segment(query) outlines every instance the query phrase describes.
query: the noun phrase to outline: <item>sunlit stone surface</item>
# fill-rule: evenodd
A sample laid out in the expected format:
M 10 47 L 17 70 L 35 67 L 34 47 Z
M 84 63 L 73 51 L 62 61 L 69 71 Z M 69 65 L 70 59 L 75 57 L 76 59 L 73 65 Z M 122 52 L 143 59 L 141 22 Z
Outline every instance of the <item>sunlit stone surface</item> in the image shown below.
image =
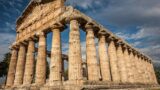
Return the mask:
M 106 88 L 115 89 L 115 88 L 124 89 L 133 88 L 133 90 L 138 89 L 153 88 L 157 88 L 158 86 L 152 62 L 150 58 L 137 50 L 122 39 L 118 37 L 96 22 L 86 15 L 77 10 L 70 6 L 65 6 L 64 4 L 65 0 L 32 0 L 17 21 L 16 33 L 17 31 L 16 41 L 11 45 L 11 49 L 12 53 L 7 79 L 6 83 L 5 90 L 91 90 L 108 89 Z M 63 43 L 61 40 L 61 33 L 68 28 L 69 28 L 69 46 L 68 55 L 64 55 L 62 52 L 61 45 Z M 86 59 L 82 59 L 81 44 L 80 39 L 85 37 L 81 37 L 80 32 L 81 28 L 86 34 Z M 47 51 L 46 37 L 48 33 L 53 33 L 52 40 L 51 50 Z M 50 58 L 49 78 L 47 80 L 47 58 Z M 64 60 L 68 61 L 68 66 L 66 72 L 64 69 Z M 94 39 L 98 38 L 98 44 L 97 46 Z M 68 23 L 70 27 L 67 27 Z

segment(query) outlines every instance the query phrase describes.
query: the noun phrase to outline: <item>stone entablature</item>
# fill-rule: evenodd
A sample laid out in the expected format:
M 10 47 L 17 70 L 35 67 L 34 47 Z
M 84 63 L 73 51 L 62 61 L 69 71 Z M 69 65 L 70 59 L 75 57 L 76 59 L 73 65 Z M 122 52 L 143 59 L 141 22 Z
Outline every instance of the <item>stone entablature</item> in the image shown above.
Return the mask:
M 27 7 L 26 8 L 23 12 L 21 16 L 17 19 L 17 31 L 22 30 L 24 29 L 22 28 L 28 27 L 28 25 L 32 23 L 37 20 L 38 20 L 50 12 L 51 12 L 57 9 L 58 8 L 60 8 L 64 3 L 64 1 L 62 0 L 45 0 L 47 1 L 41 0 L 37 1 L 35 0 L 31 0 Z M 29 22 L 26 22 L 27 21 Z
M 30 30 L 26 29 L 20 34 L 19 32 L 17 37 L 19 38 L 21 39 L 19 39 L 14 43 L 12 44 L 15 45 L 19 43 L 19 42 L 26 41 L 31 37 L 37 36 L 36 35 L 37 33 L 42 31 L 43 33 L 43 31 L 47 32 L 46 30 L 52 27 L 52 25 L 62 22 L 67 24 L 68 23 L 68 19 L 76 18 L 81 22 L 79 23 L 83 24 L 87 22 L 92 25 L 93 25 L 96 31 L 97 32 L 105 34 L 107 36 L 109 36 L 119 41 L 119 42 L 124 44 L 131 48 L 138 53 L 140 52 L 137 50 L 122 39 L 115 35 L 107 29 L 105 28 L 101 25 L 96 22 L 89 17 L 85 15 L 79 11 L 75 9 L 72 9 L 74 8 L 70 6 L 68 7 L 63 7 L 58 9 L 51 13 L 47 16 L 41 19 L 40 19 L 39 23 L 37 20 L 37 23 L 35 23 L 31 24 L 35 27 L 31 28 L 30 26 Z M 40 23 L 44 21 L 45 21 L 47 22 L 45 23 Z M 98 35 L 99 34 L 96 34 L 96 38 Z M 82 28 L 84 28 L 83 26 Z M 57 16 L 59 17 L 56 17 Z
M 48 8 L 52 3 L 48 3 L 46 9 L 38 11 L 34 12 L 34 10 L 37 10 L 35 5 L 33 7 L 32 3 L 27 7 L 33 8 L 30 10 L 27 8 L 25 12 L 23 13 L 21 18 L 17 22 L 17 38 L 15 43 L 13 43 L 11 47 L 12 53 L 6 85 L 6 87 L 16 87 L 30 85 L 39 85 L 37 86 L 46 85 L 50 86 L 79 85 L 83 85 L 88 82 L 93 83 L 95 82 L 100 83 L 104 82 L 110 84 L 126 84 L 133 85 L 137 84 L 148 85 L 156 85 L 157 83 L 156 77 L 154 72 L 153 65 L 150 58 L 137 50 L 122 39 L 118 37 L 98 23 L 79 11 L 70 6 L 63 6 L 63 0 L 57 0 L 53 3 L 58 6 L 52 6 L 57 8 L 50 12 L 52 8 Z M 69 51 L 68 56 L 62 54 L 61 39 L 61 34 L 67 26 L 67 24 L 70 24 L 69 41 Z M 80 27 L 86 34 L 86 62 L 82 62 L 82 57 L 80 36 Z M 52 42 L 51 53 L 46 50 L 46 33 L 53 33 Z M 46 58 L 48 55 L 51 59 L 50 66 L 50 71 L 49 80 L 47 83 L 46 76 Z M 64 69 L 64 62 L 63 62 L 66 57 L 69 65 L 68 68 L 68 80 L 64 81 L 63 77 Z M 95 43 L 95 38 L 99 39 L 98 45 L 98 49 L 99 57 L 97 55 Z M 36 61 L 36 65 L 33 61 L 35 61 L 35 51 L 38 53 Z M 39 7 L 45 2 L 41 1 L 43 2 L 37 3 Z M 38 15 L 36 16 L 32 15 L 30 11 Z M 35 48 L 36 41 L 38 44 L 38 48 Z M 41 11 L 45 14 L 41 15 Z M 33 67 L 36 67 L 34 72 Z M 35 80 L 33 83 L 33 79 Z

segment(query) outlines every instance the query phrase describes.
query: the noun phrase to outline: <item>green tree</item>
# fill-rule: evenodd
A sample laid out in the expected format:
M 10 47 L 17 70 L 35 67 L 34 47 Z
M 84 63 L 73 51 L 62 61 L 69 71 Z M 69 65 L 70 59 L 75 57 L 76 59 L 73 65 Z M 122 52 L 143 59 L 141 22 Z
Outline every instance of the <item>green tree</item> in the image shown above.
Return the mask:
M 6 76 L 8 71 L 10 59 L 11 58 L 11 54 L 10 53 L 6 53 L 4 56 L 3 60 L 2 61 L 1 63 L 0 61 L 0 77 Z
M 160 66 L 156 66 L 155 68 L 155 72 L 157 79 L 157 80 L 160 85 Z

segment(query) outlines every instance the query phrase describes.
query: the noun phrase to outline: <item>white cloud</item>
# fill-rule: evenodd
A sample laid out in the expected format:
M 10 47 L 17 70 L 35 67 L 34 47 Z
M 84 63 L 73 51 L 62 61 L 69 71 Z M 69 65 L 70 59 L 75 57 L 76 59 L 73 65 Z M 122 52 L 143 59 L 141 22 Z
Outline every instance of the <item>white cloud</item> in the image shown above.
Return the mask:
M 10 46 L 13 41 L 14 43 L 15 37 L 15 35 L 7 33 L 0 33 L 1 40 L 0 41 L 0 61 L 4 60 L 3 59 L 4 54 L 8 52 L 9 50 L 9 46 Z
M 144 26 L 140 27 L 139 33 L 138 31 L 137 33 L 132 35 L 131 38 L 133 39 L 137 39 L 153 36 L 151 37 L 159 36 L 160 34 L 160 27 L 153 27 Z

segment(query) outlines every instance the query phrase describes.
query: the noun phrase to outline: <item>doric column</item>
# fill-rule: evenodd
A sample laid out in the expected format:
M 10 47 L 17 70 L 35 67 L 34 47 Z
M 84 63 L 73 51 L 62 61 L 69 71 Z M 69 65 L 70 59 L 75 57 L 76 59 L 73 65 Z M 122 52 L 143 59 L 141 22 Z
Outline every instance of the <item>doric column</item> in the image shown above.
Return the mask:
M 145 74 L 146 80 L 146 84 L 150 84 L 150 78 L 148 77 L 150 77 L 148 64 L 148 60 L 149 59 L 145 58 L 145 69 L 146 67 Z
M 151 79 L 150 84 L 154 84 L 154 77 L 152 68 L 151 63 L 152 65 L 151 61 L 148 66 L 149 66 L 150 76 Z
M 31 39 L 29 39 L 28 49 L 26 58 L 25 71 L 24 76 L 24 80 L 23 84 L 26 85 L 31 84 L 33 79 L 34 73 L 34 65 L 35 59 L 34 55 L 35 49 L 35 44 L 33 40 Z
M 38 48 L 38 52 L 36 64 L 36 73 L 35 82 L 37 85 L 41 85 L 45 83 L 46 81 L 46 37 L 45 33 L 41 32 L 40 34 L 39 32 L 39 42 L 38 46 L 39 44 Z
M 150 67 L 151 69 L 150 64 L 149 58 L 148 60 L 147 58 L 148 62 L 145 64 L 147 64 L 146 68 L 147 66 L 148 78 L 148 84 L 152 84 L 152 80 L 154 80 L 150 77 L 153 76 L 151 74 Z
M 7 76 L 6 87 L 11 87 L 14 83 L 15 75 L 16 71 L 16 67 L 18 54 L 18 50 L 16 49 L 12 49 L 11 54 L 11 58 L 9 66 L 8 75 Z
M 25 66 L 26 52 L 26 47 L 22 44 L 20 44 L 20 48 L 18 54 L 18 59 L 16 68 L 16 72 L 15 76 L 14 85 L 17 86 L 21 85 L 23 82 L 24 70 Z
M 110 68 L 109 64 L 109 60 L 107 54 L 106 39 L 105 35 L 103 34 L 99 34 L 99 44 L 98 42 L 99 45 L 99 49 L 98 47 L 99 51 L 100 65 L 101 73 L 103 82 L 104 81 L 111 81 Z
M 126 65 L 126 69 L 127 75 L 126 73 L 127 77 L 127 82 L 129 82 L 130 84 L 129 78 L 131 77 L 129 76 L 130 70 L 130 64 L 129 59 L 130 61 L 129 56 L 128 48 L 125 46 L 123 47 L 124 51 L 124 58 Z
M 135 50 L 134 55 L 134 64 L 135 62 L 134 69 L 135 69 L 134 76 L 135 83 L 139 83 L 139 75 L 140 77 L 139 72 L 139 65 L 138 67 L 139 64 L 137 52 Z
M 117 57 L 115 44 L 114 40 L 111 38 L 109 42 L 108 51 L 109 58 L 110 62 L 111 70 L 112 79 L 114 83 L 119 83 L 120 81 L 120 77 L 118 68 Z
M 128 78 L 130 83 L 134 83 L 135 82 L 134 79 L 134 71 L 135 73 L 134 68 L 134 55 L 132 50 L 130 48 L 129 53 L 130 51 L 129 60 L 129 66 L 130 64 L 129 69 L 129 78 Z
M 145 57 L 143 59 L 144 66 L 143 64 L 144 68 L 144 78 L 145 84 L 148 84 L 148 79 L 149 81 L 148 76 L 147 71 L 148 73 L 146 63 L 147 61 Z
M 146 72 L 147 84 L 151 84 L 151 80 L 150 75 L 151 77 L 150 71 L 149 67 L 150 68 L 149 64 L 150 62 L 148 58 L 146 58 L 146 65 L 145 63 L 146 67 Z
M 62 77 L 62 58 L 61 54 L 62 56 L 61 47 L 61 35 L 60 33 L 61 27 L 57 25 L 56 25 L 51 28 L 53 33 L 52 38 L 52 43 L 51 54 L 50 71 L 49 82 L 50 80 L 50 85 L 56 85 L 61 83 Z
M 120 76 L 121 82 L 123 83 L 127 83 L 127 74 L 126 63 L 124 59 L 124 54 L 122 48 L 122 44 L 120 43 L 118 44 L 117 45 L 117 53 L 118 65 Z
M 69 63 L 68 61 L 69 67 L 69 79 L 72 84 L 72 80 L 73 82 L 73 84 L 79 84 L 82 79 L 83 79 L 82 72 L 82 59 L 81 50 L 80 37 L 79 24 L 77 20 L 71 20 L 70 23 L 70 27 L 69 42 Z
M 86 59 L 87 63 L 88 75 L 88 80 L 94 81 L 98 81 L 99 80 L 99 76 L 98 67 L 99 69 L 98 64 L 96 50 L 95 42 L 94 38 L 95 40 L 94 32 L 92 28 L 92 26 L 88 25 L 86 27 Z
M 142 67 L 141 65 L 142 71 L 142 73 L 143 83 L 146 84 L 146 78 L 145 74 L 146 70 L 145 65 L 145 60 L 143 55 L 141 58 L 141 63 Z
M 140 72 L 141 78 L 141 83 L 144 84 L 145 84 L 145 74 L 144 67 L 143 56 L 141 54 L 139 59 L 140 65 L 141 74 Z

